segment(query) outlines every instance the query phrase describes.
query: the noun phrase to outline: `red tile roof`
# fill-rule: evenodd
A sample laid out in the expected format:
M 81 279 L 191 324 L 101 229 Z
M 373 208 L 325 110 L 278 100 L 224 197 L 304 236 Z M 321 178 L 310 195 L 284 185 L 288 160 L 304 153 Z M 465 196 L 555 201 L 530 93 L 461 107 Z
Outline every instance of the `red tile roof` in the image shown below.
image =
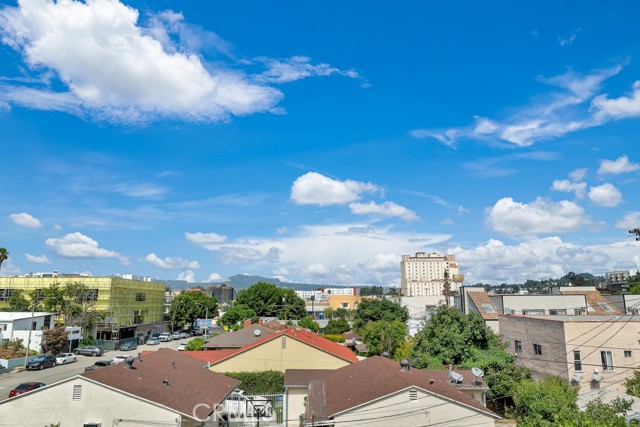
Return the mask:
M 142 362 L 135 359 L 132 370 L 126 367 L 126 362 L 98 369 L 82 374 L 85 378 L 159 404 L 193 418 L 193 411 L 197 404 L 205 403 L 211 407 L 224 401 L 229 394 L 238 386 L 240 382 L 224 375 L 208 370 L 204 364 L 199 360 L 177 351 L 169 349 L 160 350 L 142 354 Z M 198 413 L 197 417 L 203 417 L 207 415 Z

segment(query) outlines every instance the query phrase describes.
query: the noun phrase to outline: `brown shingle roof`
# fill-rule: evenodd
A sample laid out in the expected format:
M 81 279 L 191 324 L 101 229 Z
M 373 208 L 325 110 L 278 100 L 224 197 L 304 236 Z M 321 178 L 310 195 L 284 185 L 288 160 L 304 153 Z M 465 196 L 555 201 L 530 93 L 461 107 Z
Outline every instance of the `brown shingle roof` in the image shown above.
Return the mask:
M 193 412 L 196 405 L 204 403 L 210 406 L 222 403 L 231 392 L 239 385 L 239 381 L 204 368 L 201 361 L 171 349 L 162 349 L 143 355 L 141 362 L 136 359 L 133 365 L 133 369 L 127 369 L 126 362 L 102 368 L 82 374 L 82 376 L 94 381 L 167 407 L 193 418 Z M 168 385 L 163 384 L 163 380 L 168 380 Z
M 333 372 L 333 370 L 319 369 L 288 369 L 285 371 L 284 382 L 284 386 L 287 387 L 304 386 L 308 386 L 311 381 L 324 378 L 328 373 Z
M 398 362 L 379 356 L 374 356 L 358 363 L 346 366 L 333 371 L 320 380 L 311 380 L 308 398 L 308 415 L 323 418 L 334 416 L 349 409 L 378 399 L 411 387 L 415 387 L 459 403 L 499 419 L 497 415 L 459 390 L 457 386 L 448 383 L 448 370 L 430 371 L 414 369 L 407 371 L 402 371 Z M 472 387 L 471 382 L 474 378 L 471 372 L 457 371 L 465 377 L 465 387 Z M 477 388 L 483 390 L 487 387 L 483 384 Z
M 266 336 L 277 332 L 273 329 L 255 324 L 252 325 L 236 331 L 222 333 L 209 339 L 202 347 L 207 350 L 238 348 L 243 347 Z M 258 335 L 255 334 L 256 331 L 260 331 Z
M 481 315 L 485 320 L 498 320 L 498 312 L 495 306 L 489 297 L 488 293 L 484 291 L 472 291 L 466 293 L 474 304 Z M 494 313 L 490 313 L 486 311 L 482 304 L 487 304 L 494 309 Z
M 560 293 L 564 295 L 584 295 L 586 299 L 588 306 L 592 307 L 595 311 L 589 311 L 588 315 L 615 315 L 622 314 L 619 310 L 604 297 L 602 295 L 598 290 L 582 290 L 578 287 L 575 287 L 575 290 L 560 289 Z M 603 303 L 610 307 L 613 311 L 607 311 L 598 303 Z

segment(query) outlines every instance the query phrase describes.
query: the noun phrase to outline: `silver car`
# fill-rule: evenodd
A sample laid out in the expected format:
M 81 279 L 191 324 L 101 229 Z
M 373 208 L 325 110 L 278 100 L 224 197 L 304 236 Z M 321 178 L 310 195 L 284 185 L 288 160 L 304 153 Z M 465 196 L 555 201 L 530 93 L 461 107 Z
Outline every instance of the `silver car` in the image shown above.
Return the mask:
M 77 359 L 75 354 L 71 353 L 63 353 L 56 355 L 56 364 L 62 365 L 75 362 Z

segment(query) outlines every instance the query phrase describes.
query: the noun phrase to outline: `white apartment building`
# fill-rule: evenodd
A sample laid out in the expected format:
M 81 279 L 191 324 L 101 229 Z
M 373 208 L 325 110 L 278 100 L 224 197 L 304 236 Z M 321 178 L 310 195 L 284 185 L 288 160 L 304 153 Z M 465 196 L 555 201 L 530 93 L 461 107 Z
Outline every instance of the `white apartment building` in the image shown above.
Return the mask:
M 449 292 L 458 292 L 464 279 L 464 275 L 460 274 L 458 264 L 453 255 L 443 255 L 435 253 L 416 252 L 415 256 L 403 255 L 401 263 L 401 291 L 404 296 L 427 296 L 444 295 L 445 272 L 448 272 Z
M 328 300 L 330 295 L 337 296 L 335 295 L 345 296 L 343 295 L 356 296 L 356 287 L 341 287 L 339 288 L 324 288 L 320 290 L 313 290 L 309 291 L 305 290 L 295 290 L 296 295 L 302 299 L 309 302 L 312 298 L 316 301 L 324 301 Z

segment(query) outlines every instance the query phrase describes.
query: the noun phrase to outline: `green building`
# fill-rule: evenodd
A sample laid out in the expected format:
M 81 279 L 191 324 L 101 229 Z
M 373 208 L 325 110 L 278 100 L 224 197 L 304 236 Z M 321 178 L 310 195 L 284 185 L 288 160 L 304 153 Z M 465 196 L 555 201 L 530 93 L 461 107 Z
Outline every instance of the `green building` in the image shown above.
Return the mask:
M 19 291 L 27 298 L 34 290 L 38 297 L 53 284 L 63 286 L 68 283 L 80 283 L 88 287 L 90 300 L 95 302 L 93 310 L 102 314 L 101 319 L 97 324 L 95 330 L 95 338 L 100 341 L 117 341 L 135 338 L 143 338 L 155 332 L 161 332 L 167 329 L 167 323 L 164 317 L 164 297 L 165 285 L 161 283 L 115 277 L 91 277 L 76 275 L 68 275 L 53 273 L 35 277 L 0 277 L 0 311 L 9 309 L 9 300 L 14 292 Z

